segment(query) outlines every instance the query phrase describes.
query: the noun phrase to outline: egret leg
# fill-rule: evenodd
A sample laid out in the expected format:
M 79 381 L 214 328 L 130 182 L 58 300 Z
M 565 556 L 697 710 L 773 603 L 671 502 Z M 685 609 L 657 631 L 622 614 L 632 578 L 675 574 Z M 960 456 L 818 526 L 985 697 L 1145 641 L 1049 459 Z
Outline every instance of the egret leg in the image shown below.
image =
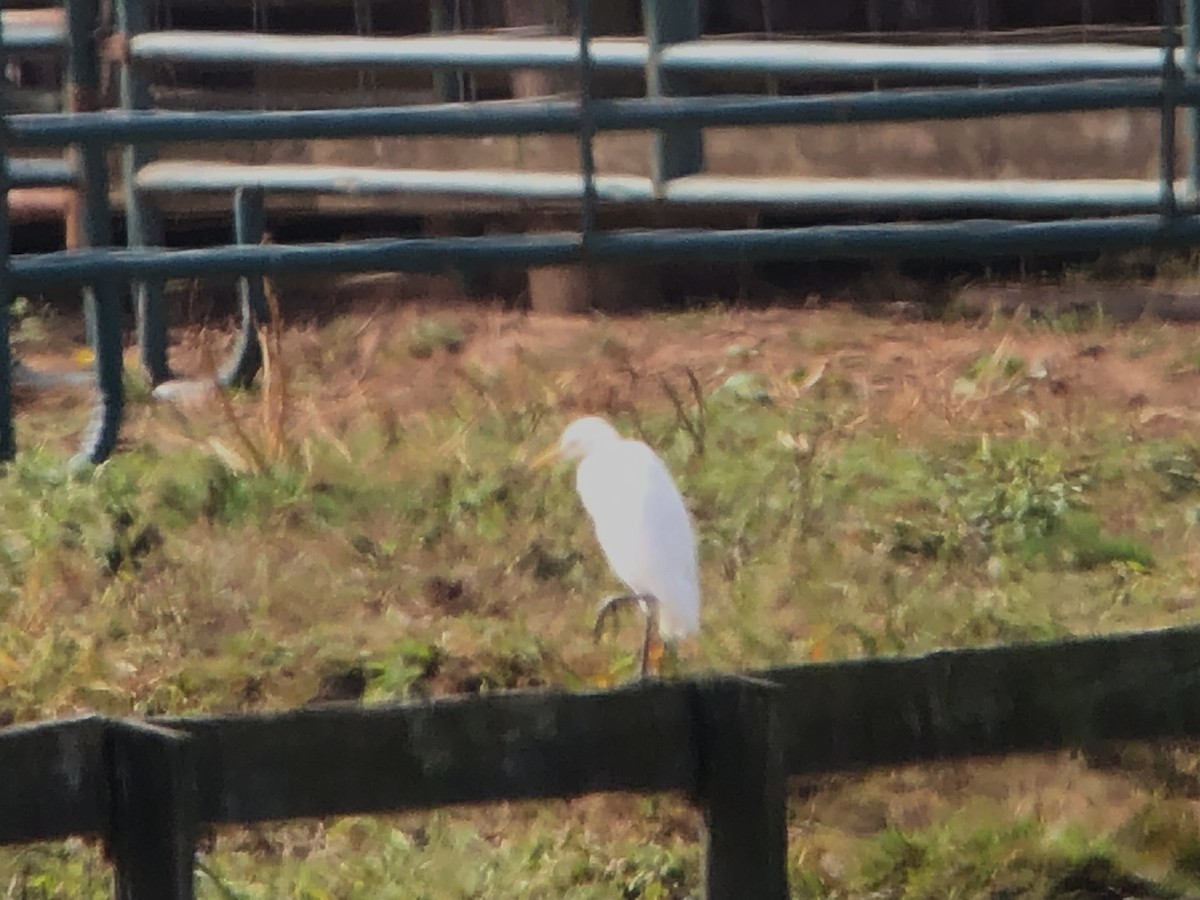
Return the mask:
M 649 675 L 650 661 L 650 655 L 655 629 L 657 614 L 657 604 L 651 601 L 643 604 L 646 622 L 641 657 L 641 677 L 645 678 Z
M 657 601 L 651 595 L 635 594 L 623 594 L 607 598 L 598 605 L 594 629 L 594 637 L 597 641 L 602 636 L 604 625 L 609 617 L 614 615 L 621 606 L 636 605 L 641 608 L 645 616 L 645 627 L 639 669 L 640 677 L 644 678 L 649 674 L 651 653 L 657 628 Z
M 594 629 L 594 639 L 598 641 L 603 633 L 604 624 L 611 616 L 615 615 L 622 606 L 637 605 L 645 608 L 645 598 L 637 594 L 623 594 L 609 597 L 598 603 Z

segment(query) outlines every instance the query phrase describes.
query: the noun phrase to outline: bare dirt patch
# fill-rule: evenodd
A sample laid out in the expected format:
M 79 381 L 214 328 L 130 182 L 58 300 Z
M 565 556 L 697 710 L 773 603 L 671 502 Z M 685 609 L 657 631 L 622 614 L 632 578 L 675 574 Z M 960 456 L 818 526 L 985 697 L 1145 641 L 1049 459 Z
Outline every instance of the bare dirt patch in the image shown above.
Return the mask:
M 901 431 L 958 428 L 965 422 L 1004 432 L 1029 428 L 1033 417 L 1045 423 L 1092 415 L 1117 416 L 1136 428 L 1171 433 L 1200 421 L 1200 326 L 1143 319 L 1126 325 L 1083 329 L 1019 316 L 950 323 L 905 321 L 864 315 L 849 308 L 737 310 L 723 312 L 614 318 L 540 316 L 465 303 L 412 301 L 404 304 L 347 304 L 346 313 L 334 322 L 299 321 L 286 328 L 283 349 L 303 388 L 294 398 L 306 424 L 336 433 L 369 408 L 403 419 L 447 407 L 460 392 L 503 382 L 506 395 L 520 394 L 523 377 L 552 382 L 558 403 L 569 411 L 615 413 L 668 402 L 661 380 L 686 391 L 686 370 L 692 370 L 708 393 L 738 372 L 764 375 L 780 402 L 802 402 L 805 390 L 844 392 L 870 419 Z M 173 334 L 172 364 L 183 376 L 201 377 L 205 345 L 219 354 L 233 342 L 227 330 L 189 326 Z M 85 370 L 73 357 L 72 328 L 18 354 L 33 371 L 58 375 Z M 62 412 L 78 405 L 79 388 L 61 384 L 48 391 L 34 379 L 20 391 L 26 411 Z M 446 346 L 417 347 L 429 322 L 456 335 Z M 136 368 L 136 355 L 131 347 L 126 365 Z

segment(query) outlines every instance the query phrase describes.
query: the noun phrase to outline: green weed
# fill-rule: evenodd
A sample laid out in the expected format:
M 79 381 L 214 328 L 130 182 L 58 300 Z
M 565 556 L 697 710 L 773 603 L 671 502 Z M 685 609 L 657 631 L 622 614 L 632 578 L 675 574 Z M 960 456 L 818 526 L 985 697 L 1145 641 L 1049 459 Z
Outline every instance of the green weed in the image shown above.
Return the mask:
M 409 331 L 407 347 L 408 353 L 415 359 L 427 359 L 440 349 L 452 354 L 458 353 L 465 343 L 466 337 L 459 325 L 433 318 L 422 318 Z

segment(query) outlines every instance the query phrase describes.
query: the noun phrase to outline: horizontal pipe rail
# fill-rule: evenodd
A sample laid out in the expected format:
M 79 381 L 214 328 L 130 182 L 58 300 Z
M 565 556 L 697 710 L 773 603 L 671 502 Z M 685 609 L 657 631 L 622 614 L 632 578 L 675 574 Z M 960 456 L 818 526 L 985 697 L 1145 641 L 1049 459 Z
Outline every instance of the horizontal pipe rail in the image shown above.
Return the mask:
M 10 224 L 27 224 L 37 222 L 61 222 L 69 209 L 74 193 L 72 189 L 61 187 L 57 188 L 33 188 L 15 189 L 9 193 L 9 212 Z
M 820 212 L 893 211 L 949 213 L 984 208 L 997 214 L 1082 215 L 1155 212 L 1160 205 L 1160 181 L 1123 179 L 1020 180 L 740 177 L 697 175 L 677 178 L 667 182 L 659 198 L 649 177 L 614 175 L 595 177 L 596 201 L 606 204 L 650 204 L 658 202 L 679 206 L 734 205 Z M 297 192 L 354 195 L 395 193 L 416 198 L 490 198 L 539 203 L 581 203 L 584 195 L 584 179 L 575 173 L 471 170 L 382 169 L 363 167 L 306 165 L 247 165 L 186 161 L 153 162 L 139 170 L 136 180 L 137 189 L 151 193 L 204 192 L 230 193 L 242 187 L 282 193 Z
M 529 100 L 330 110 L 211 112 L 107 112 L 87 114 L 32 114 L 11 116 L 9 123 L 14 143 L 24 146 L 60 146 L 79 141 L 128 142 L 184 142 L 437 135 L 473 136 L 534 133 L 577 134 L 581 119 L 577 102 Z M 1033 114 L 1127 108 L 1154 109 L 1162 105 L 1162 86 L 1158 78 L 1071 84 L 979 89 L 912 90 L 803 97 L 773 97 L 747 96 L 609 100 L 594 100 L 591 114 L 597 131 L 650 130 L 672 125 L 740 127 L 766 125 L 904 121 L 946 118 L 984 118 L 1008 114 Z M 1200 82 L 1181 85 L 1180 103 L 1200 102 Z
M 704 40 L 675 44 L 662 49 L 661 70 L 674 74 L 732 74 L 859 77 L 864 78 L 915 77 L 923 79 L 1152 77 L 1162 70 L 1162 51 L 1156 48 L 1095 44 L 1076 46 L 1019 45 L 895 46 L 845 42 Z M 136 62 L 321 67 L 353 67 L 372 66 L 423 69 L 477 70 L 522 68 L 576 70 L 579 64 L 578 42 L 571 38 L 546 37 L 522 38 L 472 36 L 454 37 L 340 37 L 161 31 L 139 35 L 130 42 L 129 53 Z M 624 39 L 598 39 L 591 43 L 592 67 L 598 71 L 643 72 L 649 57 L 645 41 Z
M 353 242 L 294 245 L 225 246 L 205 249 L 85 250 L 14 256 L 9 267 L 14 284 L 21 287 L 52 283 L 82 283 L 106 279 L 119 280 L 278 274 L 303 271 L 453 271 L 465 266 L 550 266 L 582 261 L 655 263 L 669 261 L 756 261 L 800 259 L 920 258 L 925 259 L 974 258 L 1121 250 L 1142 246 L 1172 247 L 1200 243 L 1200 215 L 1179 215 L 1169 220 L 1154 215 L 1034 222 L 981 220 L 946 223 L 828 226 L 782 229 L 607 231 L 594 234 L 585 249 L 578 233 L 444 238 L 377 239 Z
M 9 184 L 14 188 L 55 187 L 72 187 L 78 182 L 74 166 L 64 159 L 8 159 L 7 166 Z
M 58 51 L 65 48 L 67 40 L 65 15 L 62 9 L 39 9 L 35 10 L 0 10 L 0 26 L 3 30 L 5 53 L 16 55 L 22 53 Z
M 696 74 L 743 74 L 787 76 L 838 76 L 887 79 L 891 77 L 930 79 L 1029 78 L 1033 79 L 1131 77 L 1154 75 L 1161 69 L 1162 51 L 1157 48 L 1115 44 L 1043 45 L 998 45 L 978 44 L 922 46 L 813 41 L 695 41 L 664 48 L 661 65 L 667 71 Z

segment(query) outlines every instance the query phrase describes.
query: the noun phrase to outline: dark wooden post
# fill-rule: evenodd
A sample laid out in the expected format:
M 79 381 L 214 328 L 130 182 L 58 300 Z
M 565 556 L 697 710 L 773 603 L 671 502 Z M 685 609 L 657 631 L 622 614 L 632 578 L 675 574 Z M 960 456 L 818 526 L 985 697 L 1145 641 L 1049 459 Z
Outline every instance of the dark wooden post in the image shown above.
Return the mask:
M 638 308 L 657 293 L 656 272 L 645 267 L 584 263 L 530 268 L 528 274 L 530 305 L 534 312 L 557 314 L 579 313 L 594 308 Z M 578 6 L 550 0 L 504 0 L 505 25 L 541 34 L 561 34 L 578 15 Z M 513 70 L 509 77 L 514 100 L 553 95 L 569 84 L 569 76 L 555 70 Z M 533 215 L 529 230 L 539 232 L 575 231 L 580 222 L 580 215 L 548 211 Z M 603 33 L 618 26 L 622 19 L 620 5 L 607 0 L 594 0 L 592 6 L 602 26 L 592 29 L 593 33 Z M 521 167 L 545 169 L 544 153 L 532 152 L 532 160 Z M 596 225 L 597 211 L 593 208 L 588 225 Z M 612 217 L 607 215 L 602 227 L 611 227 Z M 535 152 L 540 138 L 532 139 Z
M 567 265 L 528 268 L 528 283 L 531 308 L 536 312 L 555 313 L 573 313 L 586 311 L 591 305 L 589 272 L 586 266 Z M 553 7 L 547 0 L 504 0 L 505 26 L 546 35 L 557 33 L 558 28 Z M 557 93 L 561 78 L 561 73 L 542 69 L 514 69 L 510 75 L 510 89 L 514 100 L 548 96 Z M 575 220 L 561 215 L 545 214 L 536 216 L 531 230 L 546 232 L 566 230 L 575 227 Z
M 547 0 L 504 0 L 505 27 L 519 28 L 526 32 L 547 35 L 560 33 L 560 26 L 556 19 L 555 5 Z M 511 92 L 514 99 L 520 99 L 552 95 L 559 91 L 563 79 L 560 73 L 544 69 L 518 69 L 513 70 L 510 75 Z
M 786 785 L 781 726 L 781 688 L 772 682 L 748 678 L 726 678 L 698 683 L 696 713 L 698 764 L 697 782 L 698 799 L 704 811 L 708 835 L 706 858 L 706 900 L 736 900 L 753 897 L 757 900 L 784 900 L 788 895 L 786 863 Z
M 117 900 L 190 900 L 193 896 L 193 871 L 197 824 L 196 780 L 192 738 L 185 733 L 141 722 L 120 721 L 111 723 L 107 743 L 107 760 L 111 791 L 111 820 L 107 837 L 107 852 L 115 868 Z

